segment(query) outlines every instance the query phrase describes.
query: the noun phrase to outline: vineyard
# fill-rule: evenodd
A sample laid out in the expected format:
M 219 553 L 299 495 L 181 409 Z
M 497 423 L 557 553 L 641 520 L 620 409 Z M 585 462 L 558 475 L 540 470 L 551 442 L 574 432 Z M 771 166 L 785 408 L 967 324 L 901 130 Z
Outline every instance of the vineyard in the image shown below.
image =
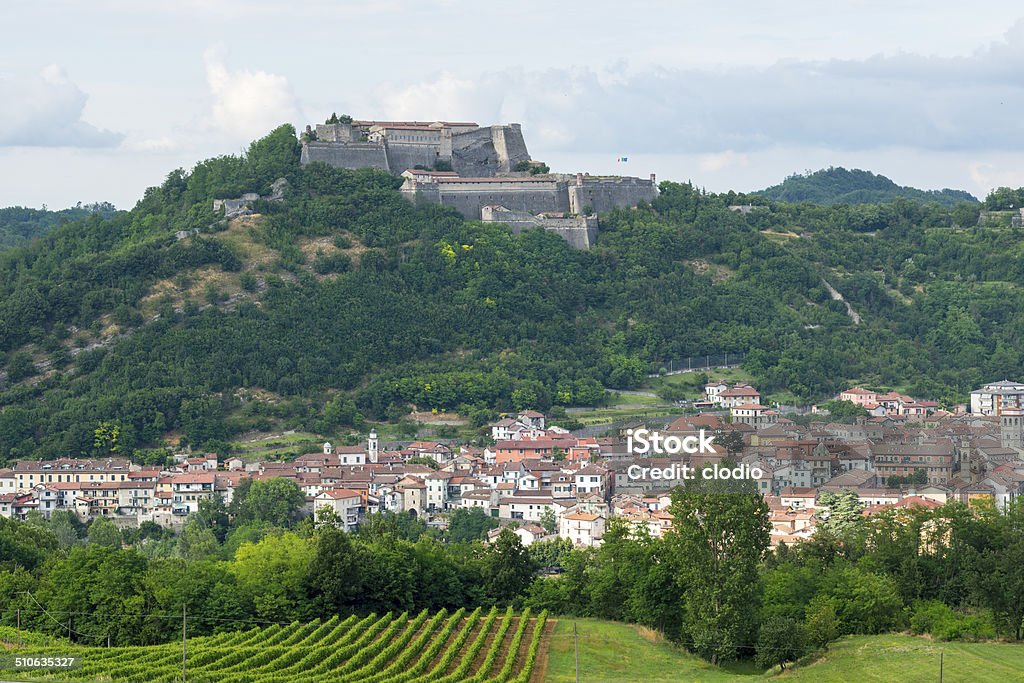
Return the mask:
M 534 617 L 528 609 L 520 614 L 492 608 L 488 613 L 479 608 L 469 614 L 465 611 L 410 614 L 339 618 L 307 623 L 280 624 L 186 640 L 186 679 L 191 683 L 328 683 L 354 682 L 367 683 L 527 683 L 533 675 L 544 633 L 552 627 L 544 611 Z M 81 668 L 56 672 L 0 670 L 0 678 L 40 681 L 103 681 L 137 683 L 182 681 L 182 643 L 164 645 L 102 648 L 67 645 L 30 645 L 7 651 L 9 655 L 72 656 L 80 658 Z

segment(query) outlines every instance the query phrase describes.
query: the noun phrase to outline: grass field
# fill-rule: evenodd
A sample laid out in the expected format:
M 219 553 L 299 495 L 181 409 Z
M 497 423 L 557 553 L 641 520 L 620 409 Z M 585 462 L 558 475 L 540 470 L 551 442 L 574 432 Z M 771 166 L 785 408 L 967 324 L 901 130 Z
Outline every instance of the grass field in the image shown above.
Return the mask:
M 816 660 L 779 674 L 778 670 L 762 672 L 749 666 L 715 667 L 666 642 L 656 633 L 639 627 L 603 621 L 581 619 L 576 621 L 580 635 L 580 680 L 589 683 L 616 683 L 684 681 L 696 683 L 743 682 L 770 679 L 803 683 L 931 683 L 939 680 L 939 655 L 943 654 L 944 682 L 997 683 L 1024 680 L 1024 645 L 996 643 L 942 643 L 905 635 L 858 636 L 845 638 L 833 644 L 828 653 Z M 549 642 L 544 681 L 551 683 L 566 683 L 575 681 L 573 637 L 573 620 L 563 618 L 558 621 Z

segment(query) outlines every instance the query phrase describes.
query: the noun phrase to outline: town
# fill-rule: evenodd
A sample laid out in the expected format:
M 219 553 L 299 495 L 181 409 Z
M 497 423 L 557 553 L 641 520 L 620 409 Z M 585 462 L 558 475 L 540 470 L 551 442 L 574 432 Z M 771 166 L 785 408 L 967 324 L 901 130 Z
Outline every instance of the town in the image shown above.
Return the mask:
M 546 422 L 545 415 L 529 409 L 491 423 L 485 445 L 459 445 L 437 441 L 413 441 L 387 451 L 373 430 L 362 445 L 340 446 L 324 443 L 321 451 L 302 455 L 289 462 L 257 461 L 185 453 L 174 455 L 174 467 L 141 466 L 123 458 L 94 459 L 22 460 L 0 471 L 0 516 L 24 520 L 34 512 L 48 519 L 56 510 L 71 510 L 83 523 L 103 516 L 126 528 L 150 521 L 178 529 L 203 500 L 219 495 L 228 504 L 241 481 L 283 478 L 293 481 L 305 496 L 305 511 L 319 522 L 328 519 L 351 532 L 370 515 L 386 512 L 404 513 L 441 527 L 451 511 L 479 509 L 500 524 L 488 535 L 494 539 L 503 528 L 511 528 L 525 546 L 559 536 L 578 546 L 600 546 L 608 519 L 619 518 L 657 538 L 671 528 L 670 491 L 685 482 L 683 473 L 732 462 L 757 475 L 752 484 L 769 504 L 772 546 L 810 539 L 825 510 L 821 503 L 823 494 L 851 491 L 864 516 L 893 508 L 934 508 L 955 500 L 970 506 L 986 501 L 1001 509 L 1024 492 L 1024 384 L 1002 380 L 971 393 L 971 412 L 946 412 L 933 402 L 853 386 L 835 398 L 861 408 L 866 415 L 849 422 L 830 421 L 819 413 L 803 426 L 760 403 L 760 392 L 746 383 L 711 382 L 704 387 L 706 412 L 680 416 L 658 425 L 661 435 L 693 440 L 705 432 L 716 435 L 710 448 L 658 458 L 641 457 L 629 451 L 627 433 L 646 426 L 638 420 L 607 436 L 579 436 Z M 634 476 L 637 471 L 679 472 L 674 478 Z

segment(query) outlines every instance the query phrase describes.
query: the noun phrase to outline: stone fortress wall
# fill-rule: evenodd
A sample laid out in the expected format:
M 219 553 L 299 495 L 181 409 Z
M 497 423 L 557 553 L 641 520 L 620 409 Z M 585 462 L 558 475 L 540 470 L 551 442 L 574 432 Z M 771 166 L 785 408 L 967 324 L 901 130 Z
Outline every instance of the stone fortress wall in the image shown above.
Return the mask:
M 481 211 L 481 221 L 507 224 L 516 235 L 526 229 L 540 228 L 558 234 L 576 249 L 587 249 L 595 243 L 598 229 L 598 221 L 596 215 L 584 216 L 550 215 L 541 214 L 535 215 L 527 211 L 513 211 L 501 206 L 484 206 Z
M 321 161 L 336 167 L 351 169 L 365 167 L 379 168 L 397 175 L 407 169 L 419 166 L 434 168 L 438 161 L 448 163 L 461 175 L 469 177 L 490 177 L 509 172 L 520 162 L 531 160 L 519 123 L 481 127 L 473 123 L 352 121 L 352 123 L 317 124 L 314 132 L 311 127 L 306 133 L 315 133 L 315 139 L 303 143 L 302 164 Z
M 318 124 L 314 131 L 308 126 L 301 159 L 303 164 L 320 161 L 339 168 L 377 168 L 407 178 L 400 191 L 409 199 L 451 206 L 468 219 L 508 223 L 516 231 L 538 226 L 561 235 L 576 248 L 587 248 L 594 243 L 598 229 L 597 214 L 655 199 L 658 191 L 653 173 L 649 179 L 615 176 L 592 176 L 583 173 L 532 175 L 514 170 L 519 163 L 532 161 L 519 123 L 483 127 L 467 122 L 387 122 L 355 120 L 350 123 Z M 450 166 L 451 172 L 422 171 L 414 169 L 434 169 Z

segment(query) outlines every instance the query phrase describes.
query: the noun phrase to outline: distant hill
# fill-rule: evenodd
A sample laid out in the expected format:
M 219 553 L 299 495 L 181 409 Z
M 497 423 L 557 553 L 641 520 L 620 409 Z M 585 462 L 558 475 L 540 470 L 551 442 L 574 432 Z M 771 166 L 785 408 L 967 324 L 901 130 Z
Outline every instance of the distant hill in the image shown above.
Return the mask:
M 44 235 L 54 226 L 83 219 L 96 212 L 107 218 L 117 210 L 111 203 L 103 202 L 84 206 L 80 203 L 74 207 L 55 211 L 46 209 L 33 209 L 19 206 L 0 208 L 0 249 L 18 246 L 36 237 Z
M 807 202 L 825 205 L 840 204 L 873 204 L 890 202 L 901 198 L 950 207 L 962 202 L 978 202 L 977 198 L 965 191 L 949 189 L 937 190 L 925 190 L 897 185 L 887 177 L 858 169 L 848 170 L 841 167 L 832 167 L 804 175 L 798 174 L 787 177 L 783 183 L 755 193 L 778 201 L 797 202 Z

